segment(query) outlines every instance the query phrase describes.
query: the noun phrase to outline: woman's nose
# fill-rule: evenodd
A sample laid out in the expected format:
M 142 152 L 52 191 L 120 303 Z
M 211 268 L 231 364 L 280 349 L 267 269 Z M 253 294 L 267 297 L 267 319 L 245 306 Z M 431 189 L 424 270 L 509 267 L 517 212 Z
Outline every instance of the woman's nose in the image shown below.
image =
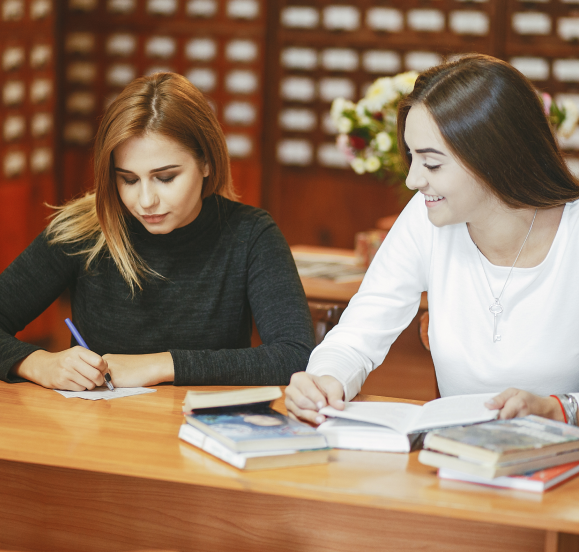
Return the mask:
M 140 204 L 143 209 L 149 209 L 153 207 L 158 203 L 158 199 L 155 188 L 154 186 L 147 183 L 143 183 L 140 190 L 139 199 Z
M 427 180 L 420 170 L 420 166 L 418 168 L 414 162 L 410 167 L 408 175 L 406 179 L 406 185 L 409 189 L 414 190 L 423 188 L 427 186 L 428 184 Z

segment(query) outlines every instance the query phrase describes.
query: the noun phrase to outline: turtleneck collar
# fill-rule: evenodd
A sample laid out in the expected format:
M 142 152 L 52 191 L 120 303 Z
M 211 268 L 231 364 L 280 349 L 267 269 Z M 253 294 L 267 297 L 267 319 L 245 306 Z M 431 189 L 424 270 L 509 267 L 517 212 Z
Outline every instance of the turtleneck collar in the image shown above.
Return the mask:
M 168 246 L 174 243 L 181 243 L 202 233 L 202 231 L 214 221 L 217 211 L 222 208 L 219 204 L 220 197 L 213 194 L 203 200 L 201 211 L 197 217 L 190 223 L 182 227 L 176 229 L 167 234 L 152 234 L 145 228 L 141 222 L 131 215 L 128 220 L 129 231 L 139 240 L 150 244 Z

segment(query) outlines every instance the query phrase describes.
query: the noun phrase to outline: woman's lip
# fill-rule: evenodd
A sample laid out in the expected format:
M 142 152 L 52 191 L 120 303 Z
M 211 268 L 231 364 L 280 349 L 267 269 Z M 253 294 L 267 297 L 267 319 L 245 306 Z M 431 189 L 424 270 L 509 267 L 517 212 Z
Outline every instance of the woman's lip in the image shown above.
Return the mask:
M 151 223 L 157 223 L 162 222 L 167 215 L 168 214 L 161 214 L 159 215 L 142 215 L 142 217 L 146 222 Z

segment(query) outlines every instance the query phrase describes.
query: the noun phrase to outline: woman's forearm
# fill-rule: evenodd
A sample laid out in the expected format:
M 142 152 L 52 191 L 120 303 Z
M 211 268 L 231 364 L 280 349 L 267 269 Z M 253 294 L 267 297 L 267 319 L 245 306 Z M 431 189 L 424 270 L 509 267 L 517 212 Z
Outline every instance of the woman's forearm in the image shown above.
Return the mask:
M 173 358 L 169 352 L 135 355 L 113 354 L 106 354 L 102 357 L 107 363 L 114 387 L 133 387 L 150 386 L 166 382 L 173 382 L 175 373 L 174 369 Z

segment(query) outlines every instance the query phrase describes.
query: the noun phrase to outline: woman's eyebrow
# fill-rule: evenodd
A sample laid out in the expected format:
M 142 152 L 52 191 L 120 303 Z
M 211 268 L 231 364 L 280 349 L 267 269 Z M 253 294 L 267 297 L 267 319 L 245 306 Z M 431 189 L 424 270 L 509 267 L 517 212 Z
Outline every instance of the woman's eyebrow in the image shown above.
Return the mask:
M 424 149 L 420 149 L 416 150 L 416 153 L 420 154 L 429 153 L 440 154 L 438 155 L 446 156 L 445 154 L 433 148 L 422 148 Z
M 151 175 L 153 173 L 159 172 L 170 169 L 180 167 L 180 165 L 168 165 L 166 166 L 154 169 L 150 171 Z
M 168 165 L 166 166 L 154 169 L 150 170 L 151 175 L 153 173 L 159 172 L 170 169 L 180 167 L 180 165 Z M 119 167 L 115 167 L 115 171 L 120 172 L 129 173 L 133 174 L 132 171 L 126 170 Z

